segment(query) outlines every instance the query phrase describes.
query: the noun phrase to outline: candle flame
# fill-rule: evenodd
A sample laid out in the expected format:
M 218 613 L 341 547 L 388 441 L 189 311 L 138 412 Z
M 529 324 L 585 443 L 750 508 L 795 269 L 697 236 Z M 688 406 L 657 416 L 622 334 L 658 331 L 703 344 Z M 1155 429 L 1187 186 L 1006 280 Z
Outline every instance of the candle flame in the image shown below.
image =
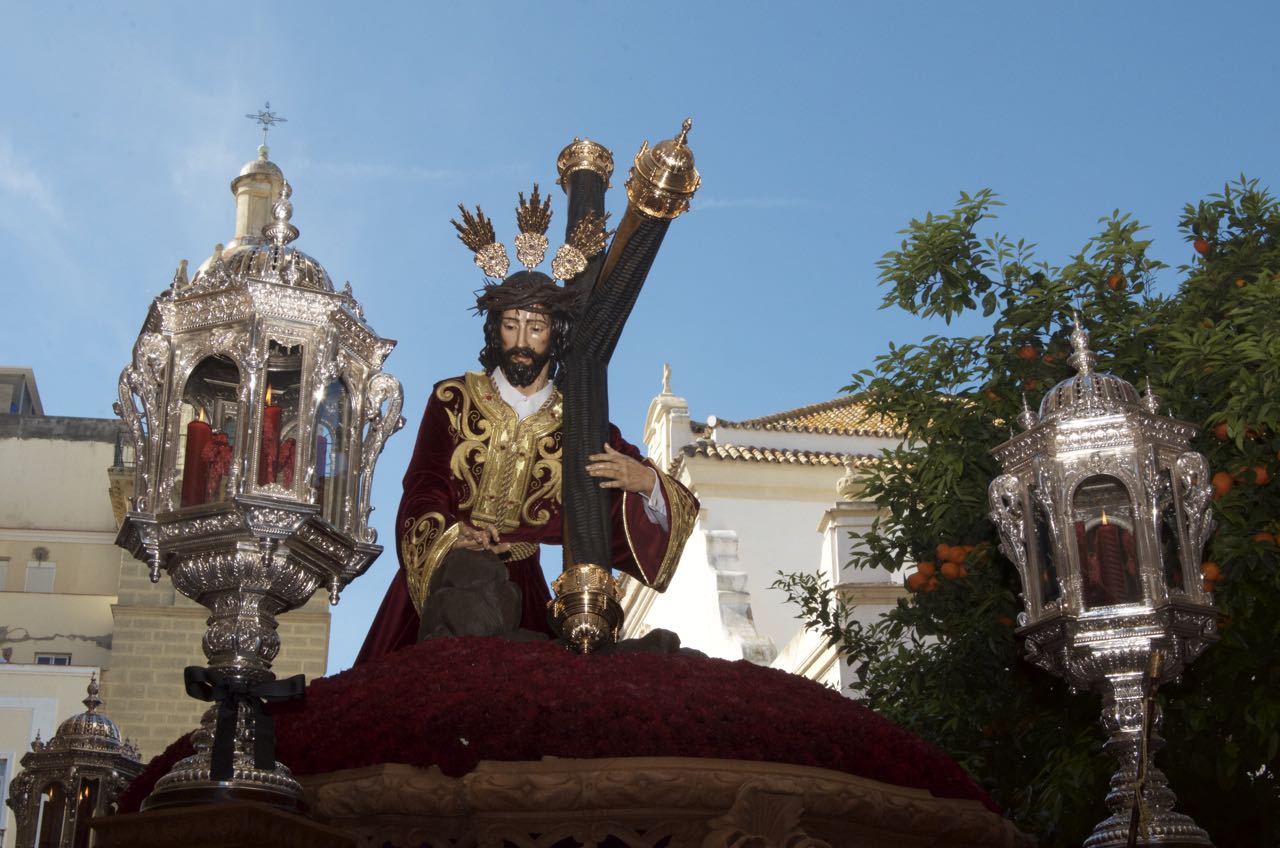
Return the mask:
M 270 384 L 268 384 L 265 399 L 266 405 L 270 406 L 272 399 L 272 390 Z
M 205 422 L 205 412 L 202 406 L 198 411 L 198 419 L 201 423 Z
M 1105 509 L 1102 511 L 1101 524 L 1106 527 L 1109 523 L 1107 515 Z

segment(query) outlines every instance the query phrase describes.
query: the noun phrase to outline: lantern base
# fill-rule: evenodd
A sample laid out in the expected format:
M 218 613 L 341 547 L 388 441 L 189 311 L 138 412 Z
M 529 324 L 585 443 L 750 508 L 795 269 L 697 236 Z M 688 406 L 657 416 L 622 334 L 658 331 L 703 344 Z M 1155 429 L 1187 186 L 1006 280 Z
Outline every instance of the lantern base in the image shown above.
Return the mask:
M 1165 848 L 1213 848 L 1207 832 L 1197 826 L 1191 818 L 1180 813 L 1165 811 L 1153 816 L 1147 824 L 1145 832 L 1140 828 L 1137 842 L 1138 846 L 1158 846 Z M 1128 839 L 1130 824 L 1129 813 L 1113 815 L 1098 825 L 1084 843 L 1084 848 L 1126 848 L 1129 844 Z
M 251 760 L 237 753 L 233 778 L 229 780 L 214 780 L 210 778 L 210 758 L 207 752 L 199 752 L 179 762 L 157 783 L 156 788 L 141 804 L 141 810 L 145 811 L 162 808 L 233 802 L 251 802 L 290 812 L 305 813 L 307 808 L 303 798 L 303 790 L 286 766 L 277 762 L 273 770 L 264 770 L 253 767 Z
M 621 594 L 619 586 L 608 570 L 592 564 L 578 564 L 567 568 L 552 584 L 556 597 L 548 604 L 551 621 L 556 633 L 576 650 L 585 654 L 616 641 L 622 625 L 624 615 L 619 601 Z

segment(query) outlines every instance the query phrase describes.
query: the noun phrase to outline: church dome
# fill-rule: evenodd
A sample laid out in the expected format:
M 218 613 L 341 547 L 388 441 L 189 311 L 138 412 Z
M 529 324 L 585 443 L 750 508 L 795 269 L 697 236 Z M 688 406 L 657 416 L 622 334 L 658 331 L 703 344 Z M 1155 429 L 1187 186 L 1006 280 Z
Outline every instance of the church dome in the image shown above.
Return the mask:
M 241 177 L 261 174 L 283 181 L 283 175 L 281 169 L 268 158 L 268 147 L 264 144 L 258 147 L 258 158 L 247 163 L 243 166 L 239 173 Z

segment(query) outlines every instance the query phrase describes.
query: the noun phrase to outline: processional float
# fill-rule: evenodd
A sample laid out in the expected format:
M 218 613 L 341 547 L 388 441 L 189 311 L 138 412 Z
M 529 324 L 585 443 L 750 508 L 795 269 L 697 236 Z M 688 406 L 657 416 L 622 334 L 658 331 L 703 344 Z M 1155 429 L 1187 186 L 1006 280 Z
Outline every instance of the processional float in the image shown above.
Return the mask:
M 335 605 L 344 586 L 365 572 L 382 550 L 369 523 L 374 467 L 387 439 L 403 426 L 401 383 L 381 369 L 395 342 L 376 335 L 348 285 L 338 292 L 321 263 L 291 245 L 300 233 L 292 223 L 291 187 L 268 156 L 265 139 L 258 156 L 231 184 L 237 200 L 237 236 L 188 278 L 184 261 L 167 289 L 153 301 L 121 379 L 116 410 L 127 424 L 136 458 L 134 492 L 116 543 L 148 565 L 153 583 L 167 572 L 177 590 L 211 611 L 202 645 L 209 665 L 185 670 L 188 693 L 213 703 L 193 737 L 196 753 L 178 763 L 144 803 L 144 809 L 211 801 L 248 800 L 294 810 L 302 808 L 302 788 L 274 757 L 270 719 L 262 703 L 300 696 L 301 675 L 278 682 L 270 667 L 280 648 L 276 619 L 324 588 Z M 567 370 L 563 493 L 569 521 L 565 567 L 548 613 L 565 640 L 584 652 L 615 638 L 622 622 L 618 587 L 609 571 L 610 533 L 607 496 L 586 472 L 587 457 L 608 438 L 607 365 L 671 220 L 683 213 L 700 181 L 687 143 L 688 120 L 677 137 L 639 150 L 627 182 L 628 208 L 609 248 L 591 256 L 558 256 L 567 286 L 575 292 L 577 325 Z M 560 183 L 569 198 L 568 235 L 589 216 L 603 219 L 613 155 L 594 141 L 575 139 L 557 159 Z M 266 128 L 280 119 L 268 111 L 252 116 Z

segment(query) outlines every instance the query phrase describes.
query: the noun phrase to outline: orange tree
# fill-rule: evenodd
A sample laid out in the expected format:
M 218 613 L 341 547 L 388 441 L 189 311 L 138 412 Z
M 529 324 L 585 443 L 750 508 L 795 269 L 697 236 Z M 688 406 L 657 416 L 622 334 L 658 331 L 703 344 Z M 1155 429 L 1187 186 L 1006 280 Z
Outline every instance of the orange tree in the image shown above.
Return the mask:
M 1103 752 L 1097 695 L 1071 694 L 1063 683 L 1022 661 L 1014 621 L 1021 608 L 1016 570 L 997 550 L 995 533 L 987 518 L 987 484 L 998 472 L 989 450 L 1007 438 L 1026 394 L 1033 406 L 1046 389 L 1071 375 L 1068 315 L 1078 309 L 1104 369 L 1142 386 L 1148 378 L 1174 415 L 1202 426 L 1195 444 L 1215 469 L 1217 531 L 1206 552 L 1206 567 L 1222 615 L 1221 640 L 1161 694 L 1167 750 L 1158 759 L 1179 795 L 1179 808 L 1193 816 L 1220 848 L 1280 843 L 1280 787 L 1275 770 L 1280 734 L 1280 670 L 1271 653 L 1280 645 L 1280 572 L 1275 534 L 1280 530 L 1280 484 L 1275 483 L 1280 436 L 1280 204 L 1255 182 L 1243 178 L 1207 200 L 1186 207 L 1180 225 L 1188 244 L 1180 285 L 1171 297 L 1152 293 L 1153 276 L 1164 267 L 1151 257 L 1139 223 L 1117 212 L 1100 220 L 1100 232 L 1062 266 L 1037 262 L 1031 244 L 983 234 L 1000 203 L 990 191 L 961 196 L 951 213 L 911 221 L 901 245 L 880 260 L 880 282 L 889 289 L 883 306 L 947 320 L 980 311 L 991 332 L 968 337 L 930 336 L 915 344 L 894 345 L 847 388 L 862 395 L 872 410 L 903 422 L 912 439 L 864 473 L 865 496 L 881 507 L 881 517 L 861 539 L 855 567 L 919 567 L 907 581 L 910 596 L 869 626 L 853 620 L 837 593 L 809 574 L 783 575 L 778 583 L 800 607 L 800 616 L 839 645 L 861 680 L 858 694 L 869 706 L 944 748 L 982 782 L 1018 824 L 1050 845 L 1076 845 L 1106 813 L 1102 803 L 1115 762 Z

